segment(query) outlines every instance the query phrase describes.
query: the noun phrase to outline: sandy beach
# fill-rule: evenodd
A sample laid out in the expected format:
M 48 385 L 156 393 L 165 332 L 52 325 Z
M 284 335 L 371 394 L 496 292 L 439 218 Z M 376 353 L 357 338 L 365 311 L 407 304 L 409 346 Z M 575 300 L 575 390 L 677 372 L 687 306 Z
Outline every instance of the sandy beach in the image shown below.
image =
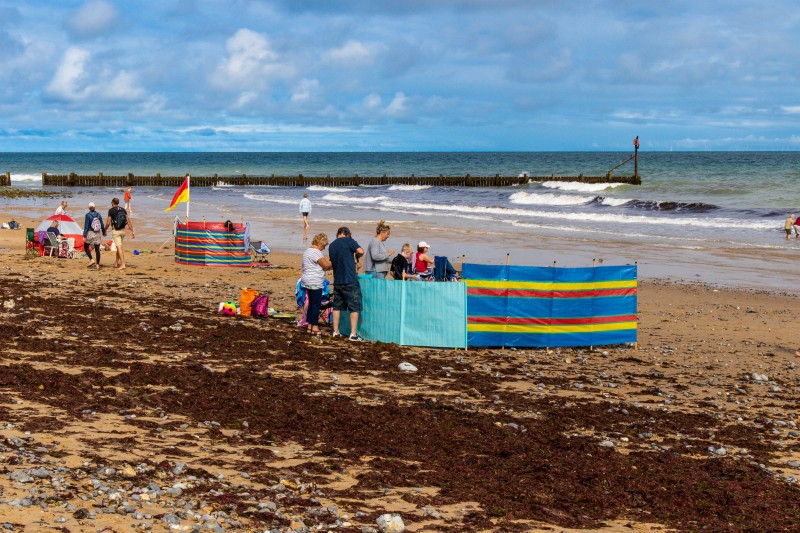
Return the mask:
M 435 350 L 307 336 L 289 320 L 218 317 L 215 306 L 249 287 L 268 293 L 275 309 L 295 313 L 294 286 L 299 275 L 300 257 L 273 246 L 272 269 L 222 269 L 176 266 L 160 232 L 144 224 L 128 245 L 127 271 L 114 270 L 112 252 L 103 253 L 101 271 L 86 269 L 87 261 L 24 256 L 25 231 L 0 230 L 0 348 L 0 521 L 18 531 L 229 530 L 252 531 L 377 531 L 381 514 L 398 513 L 409 531 L 606 531 L 724 530 L 788 531 L 800 529 L 800 430 L 797 426 L 798 371 L 795 294 L 648 280 L 639 283 L 639 345 L 554 350 Z M 22 208 L 0 211 L 2 222 L 14 216 L 25 229 L 38 221 Z M 412 362 L 420 371 L 408 374 L 397 369 L 400 362 Z

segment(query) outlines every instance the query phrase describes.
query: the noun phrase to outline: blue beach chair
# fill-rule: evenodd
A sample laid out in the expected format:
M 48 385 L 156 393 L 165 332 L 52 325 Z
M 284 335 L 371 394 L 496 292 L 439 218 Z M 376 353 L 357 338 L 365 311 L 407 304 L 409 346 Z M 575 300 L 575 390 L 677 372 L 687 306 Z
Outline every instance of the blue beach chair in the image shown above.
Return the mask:
M 264 241 L 250 241 L 250 248 L 253 259 L 254 262 L 270 264 L 267 256 L 270 252 L 270 248 L 266 244 Z

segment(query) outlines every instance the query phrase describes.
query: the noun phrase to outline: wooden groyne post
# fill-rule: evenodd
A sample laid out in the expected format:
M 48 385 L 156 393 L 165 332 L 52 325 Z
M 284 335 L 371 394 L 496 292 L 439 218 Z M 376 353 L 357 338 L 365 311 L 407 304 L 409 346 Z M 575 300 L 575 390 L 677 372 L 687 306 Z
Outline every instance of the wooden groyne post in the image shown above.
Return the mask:
M 10 186 L 11 184 L 11 176 L 9 171 L 8 171 L 4 174 L 0 175 L 0 186 Z

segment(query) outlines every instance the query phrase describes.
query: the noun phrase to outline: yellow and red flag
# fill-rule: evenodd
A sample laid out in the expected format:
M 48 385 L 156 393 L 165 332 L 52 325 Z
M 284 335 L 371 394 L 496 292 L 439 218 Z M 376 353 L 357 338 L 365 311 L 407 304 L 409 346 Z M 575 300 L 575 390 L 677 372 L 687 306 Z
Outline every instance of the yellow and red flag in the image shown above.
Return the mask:
M 188 174 L 185 179 L 174 195 L 170 205 L 164 212 L 168 212 L 174 208 L 177 204 L 186 202 L 187 204 L 190 199 L 190 192 L 189 181 L 190 177 Z M 188 211 L 188 205 L 187 207 L 187 213 Z

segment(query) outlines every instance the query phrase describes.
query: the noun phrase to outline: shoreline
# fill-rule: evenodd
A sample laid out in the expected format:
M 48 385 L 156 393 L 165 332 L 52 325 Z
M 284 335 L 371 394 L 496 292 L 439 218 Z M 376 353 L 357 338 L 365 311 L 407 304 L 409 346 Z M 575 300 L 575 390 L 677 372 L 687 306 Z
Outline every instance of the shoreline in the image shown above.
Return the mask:
M 588 267 L 601 264 L 619 265 L 636 264 L 640 281 L 648 280 L 691 284 L 697 282 L 719 289 L 753 289 L 800 295 L 800 286 L 795 289 L 787 286 L 792 277 L 795 264 L 794 256 L 800 243 L 792 239 L 787 247 L 767 250 L 728 249 L 723 247 L 700 250 L 683 250 L 663 244 L 646 245 L 610 239 L 595 241 L 589 239 L 529 234 L 519 230 L 512 232 L 486 228 L 434 227 L 426 220 L 386 220 L 393 227 L 388 247 L 399 250 L 405 241 L 414 246 L 422 239 L 431 244 L 431 254 L 447 256 L 454 265 L 461 265 L 462 255 L 466 261 L 487 264 L 504 264 L 509 259 L 511 264 L 566 267 Z M 257 213 L 251 216 L 252 240 L 265 240 L 274 252 L 301 255 L 315 234 L 323 231 L 332 240 L 337 227 L 348 225 L 357 241 L 365 247 L 374 234 L 374 222 L 366 220 L 349 221 L 342 217 L 331 218 L 326 210 L 319 209 L 310 216 L 311 228 L 304 229 L 299 218 Z M 179 208 L 169 213 L 152 209 L 155 200 L 148 198 L 135 207 L 131 218 L 137 230 L 138 242 L 148 239 L 160 245 L 170 239 L 173 219 Z M 0 198 L 0 221 L 7 221 L 15 216 L 24 227 L 32 227 L 52 213 L 56 198 L 28 198 L 23 203 L 16 199 Z M 81 224 L 85 209 L 76 204 L 98 199 L 98 194 L 79 191 L 70 197 L 69 214 L 80 213 L 76 221 Z M 234 219 L 223 206 L 204 205 L 205 219 L 216 220 Z M 98 202 L 98 210 L 105 217 L 106 208 Z M 110 197 L 109 191 L 103 191 L 103 197 Z M 148 214 L 142 218 L 140 210 Z

